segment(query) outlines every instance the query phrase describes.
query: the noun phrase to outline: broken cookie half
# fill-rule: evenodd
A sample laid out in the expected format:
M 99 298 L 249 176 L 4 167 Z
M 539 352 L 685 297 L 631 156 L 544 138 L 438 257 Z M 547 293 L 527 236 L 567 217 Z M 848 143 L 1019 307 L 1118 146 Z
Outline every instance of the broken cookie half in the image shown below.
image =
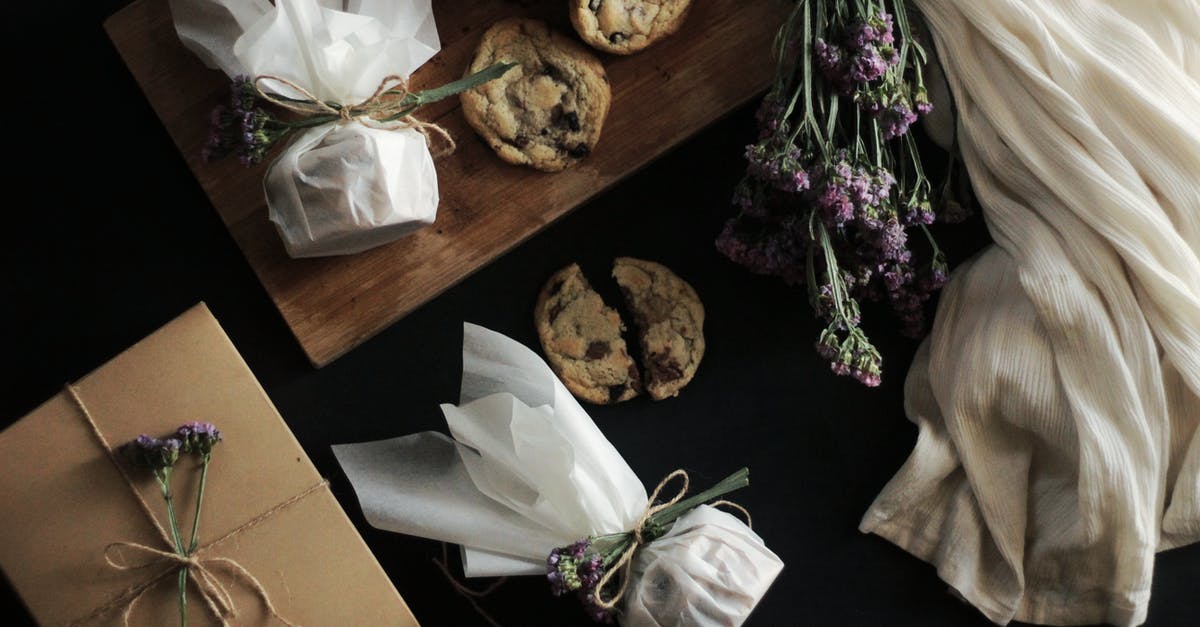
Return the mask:
M 651 399 L 660 400 L 678 395 L 679 391 L 691 381 L 705 352 L 703 329 L 705 312 L 698 295 L 690 285 L 667 268 L 657 263 L 626 257 L 616 259 L 612 273 L 624 295 L 639 332 L 644 373 L 643 383 Z
M 615 403 L 633 398 L 641 392 L 641 382 L 636 364 L 629 354 L 622 333 L 624 326 L 617 312 L 604 304 L 602 298 L 589 284 L 576 263 L 554 273 L 539 295 L 534 314 L 538 335 L 549 364 L 565 385 L 576 397 L 597 404 Z
M 600 404 L 616 403 L 634 397 L 644 389 L 655 401 L 675 396 L 693 378 L 705 351 L 703 331 L 704 309 L 694 289 L 664 265 L 623 256 L 615 261 L 612 273 L 624 296 L 638 332 L 642 366 L 641 371 L 630 356 L 622 333 L 626 328 L 617 311 L 605 305 L 600 295 L 590 286 L 576 263 L 554 274 L 542 290 L 535 308 L 535 321 L 541 342 L 550 364 L 570 391 L 581 399 Z

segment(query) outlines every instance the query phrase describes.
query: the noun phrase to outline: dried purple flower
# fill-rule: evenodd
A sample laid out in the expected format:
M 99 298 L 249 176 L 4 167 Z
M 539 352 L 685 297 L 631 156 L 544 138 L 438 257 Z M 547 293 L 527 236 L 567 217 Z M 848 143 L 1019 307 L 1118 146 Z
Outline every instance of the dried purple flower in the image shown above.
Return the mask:
M 927 197 L 922 197 L 917 200 L 907 205 L 907 209 L 904 218 L 904 222 L 908 225 L 928 225 L 933 223 L 936 217 L 933 211 L 932 206 Z
M 178 428 L 176 436 L 182 444 L 182 451 L 186 453 L 195 453 L 205 456 L 209 455 L 216 444 L 222 440 L 220 431 L 212 423 L 200 422 L 188 422 Z
M 840 348 L 841 343 L 838 339 L 836 334 L 832 329 L 826 328 L 821 334 L 816 346 L 816 350 L 819 356 L 827 360 L 831 360 L 835 359 Z
M 933 110 L 933 106 L 929 98 L 928 93 L 924 86 L 920 86 L 913 94 L 912 100 L 917 113 L 922 116 L 928 115 Z
M 178 459 L 181 446 L 181 442 L 174 438 L 160 439 L 143 434 L 123 446 L 121 450 L 126 459 L 136 467 L 157 471 L 172 467 Z
M 230 101 L 230 105 L 235 114 L 239 114 L 252 110 L 258 97 L 257 90 L 252 79 L 246 75 L 237 75 L 232 80 Z
M 825 78 L 838 87 L 839 91 L 847 92 L 852 86 L 848 76 L 847 65 L 845 59 L 845 53 L 839 46 L 829 43 L 822 39 L 818 39 L 814 44 L 814 54 L 817 65 Z
M 880 122 L 884 140 L 902 136 L 908 132 L 911 125 L 918 119 L 916 114 L 905 99 L 898 99 L 878 113 L 876 117 Z
M 747 148 L 747 175 L 732 197 L 738 214 L 727 222 L 715 244 L 722 253 L 755 273 L 779 276 L 789 283 L 806 284 L 814 313 L 827 322 L 814 347 L 835 373 L 852 376 L 867 386 L 879 385 L 882 358 L 859 327 L 861 301 L 889 302 L 905 332 L 918 333 L 924 323 L 925 302 L 945 281 L 945 265 L 917 271 L 907 229 L 926 226 L 945 212 L 940 205 L 936 216 L 928 197 L 931 187 L 912 143 L 887 141 L 906 136 L 913 123 L 932 109 L 921 79 L 918 64 L 924 61 L 925 49 L 909 29 L 904 3 L 852 5 L 815 22 L 813 3 L 798 3 L 780 33 L 788 43 L 778 48 L 781 55 L 775 85 L 758 110 L 760 140 Z M 938 201 L 948 204 L 949 176 Z M 902 40 L 908 53 L 901 60 L 898 40 Z M 940 256 L 936 243 L 929 239 L 936 258 Z M 843 107 L 848 97 L 857 106 Z
M 849 64 L 849 72 L 848 77 L 852 83 L 866 83 L 880 78 L 898 59 L 890 54 L 880 51 L 872 44 L 867 44 L 857 51 Z
M 612 612 L 596 604 L 595 597 L 596 589 L 604 575 L 605 567 L 602 556 L 594 549 L 590 538 L 578 541 L 570 545 L 552 550 L 547 559 L 547 576 L 553 595 L 560 596 L 569 592 L 575 593 L 592 619 L 597 622 L 612 622 Z

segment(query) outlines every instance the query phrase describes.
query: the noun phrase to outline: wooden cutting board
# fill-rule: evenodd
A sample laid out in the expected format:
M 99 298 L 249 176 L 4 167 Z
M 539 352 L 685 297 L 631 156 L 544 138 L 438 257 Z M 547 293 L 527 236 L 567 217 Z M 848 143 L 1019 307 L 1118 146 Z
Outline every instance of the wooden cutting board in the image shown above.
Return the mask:
M 228 97 L 229 80 L 221 72 L 204 67 L 177 39 L 166 0 L 138 0 L 106 20 L 105 29 L 260 280 L 314 365 L 321 367 L 366 340 L 578 206 L 764 90 L 774 74 L 770 44 L 791 3 L 781 0 L 697 0 L 680 32 L 641 53 L 627 57 L 603 56 L 614 96 L 601 140 L 589 158 L 563 173 L 543 173 L 502 163 L 465 123 L 456 97 L 427 107 L 417 115 L 446 127 L 458 141 L 458 151 L 437 163 L 441 202 L 434 225 L 390 244 L 351 256 L 314 259 L 290 259 L 268 218 L 261 183 L 267 163 L 247 170 L 233 158 L 204 164 L 198 156 L 207 134 L 209 111 Z M 436 86 L 458 78 L 469 63 L 482 32 L 496 20 L 517 14 L 538 17 L 571 34 L 564 1 L 438 0 L 433 3 L 443 50 L 411 77 L 413 89 Z

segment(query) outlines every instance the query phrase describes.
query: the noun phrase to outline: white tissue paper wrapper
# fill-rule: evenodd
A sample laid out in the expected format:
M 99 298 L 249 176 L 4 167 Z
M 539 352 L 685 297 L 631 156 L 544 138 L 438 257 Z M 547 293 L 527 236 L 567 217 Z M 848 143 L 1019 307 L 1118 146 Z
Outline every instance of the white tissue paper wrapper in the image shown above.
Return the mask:
M 544 362 L 529 349 L 503 335 L 469 324 L 464 326 L 463 375 L 459 406 L 441 406 L 454 441 L 438 433 L 426 432 L 374 443 L 334 446 L 334 452 L 355 489 L 368 522 L 378 528 L 464 545 L 464 567 L 468 577 L 545 573 L 545 560 L 551 550 L 588 536 L 622 532 L 632 527 L 647 507 L 647 495 L 640 480 Z
M 274 5 L 262 0 L 170 0 L 172 14 L 180 40 L 206 63 L 230 75 L 274 75 L 301 85 L 320 99 L 354 105 L 372 96 L 382 80 L 390 74 L 409 75 L 440 49 L 430 0 L 278 0 Z M 269 213 L 291 257 L 309 257 L 356 253 L 389 241 L 434 221 L 438 202 L 436 173 L 424 136 L 412 129 L 387 130 L 354 122 L 339 121 L 306 131 L 294 138 L 270 167 L 264 181 Z M 263 84 L 291 97 L 302 97 L 288 88 L 269 82 Z
M 545 559 L 553 549 L 586 537 L 631 530 L 647 507 L 647 492 L 632 470 L 540 357 L 516 341 L 470 323 L 464 327 L 463 372 L 460 406 L 442 405 L 453 439 L 431 431 L 377 442 L 333 446 L 334 453 L 353 486 L 368 522 L 378 528 L 462 545 L 466 576 L 545 575 Z M 627 627 L 669 625 L 740 626 L 782 568 L 782 563 L 740 519 L 703 505 L 683 515 L 665 535 L 639 551 L 620 622 Z
M 621 620 L 622 625 L 656 626 L 697 625 L 734 627 L 743 623 L 782 569 L 783 564 L 779 557 L 767 548 L 761 538 L 739 519 L 706 505 L 701 505 L 681 516 L 667 533 L 641 549 L 635 557 L 632 576 L 635 582 L 626 593 Z

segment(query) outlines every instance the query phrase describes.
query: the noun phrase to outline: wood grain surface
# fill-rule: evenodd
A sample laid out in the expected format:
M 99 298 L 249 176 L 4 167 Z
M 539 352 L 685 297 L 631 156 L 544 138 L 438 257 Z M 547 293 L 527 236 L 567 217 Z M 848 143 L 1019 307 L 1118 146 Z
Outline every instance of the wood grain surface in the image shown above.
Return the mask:
M 441 202 L 435 224 L 390 244 L 351 256 L 291 260 L 268 219 L 261 183 L 267 164 L 245 169 L 233 158 L 206 164 L 199 157 L 212 107 L 227 98 L 229 81 L 221 72 L 204 67 L 177 39 L 166 0 L 138 0 L 105 21 L 106 31 L 260 280 L 313 364 L 319 367 L 337 358 L 578 206 L 764 90 L 773 76 L 770 43 L 790 4 L 781 0 L 697 0 L 681 31 L 639 54 L 624 57 L 602 55 L 613 90 L 613 103 L 599 143 L 588 159 L 562 173 L 544 173 L 502 163 L 465 123 L 456 98 L 431 105 L 418 114 L 447 128 L 459 142 L 456 153 L 437 162 Z M 537 16 L 572 34 L 563 0 L 538 2 L 438 0 L 433 4 L 443 50 L 412 76 L 413 89 L 436 86 L 459 77 L 471 59 L 482 32 L 496 20 L 513 15 Z

